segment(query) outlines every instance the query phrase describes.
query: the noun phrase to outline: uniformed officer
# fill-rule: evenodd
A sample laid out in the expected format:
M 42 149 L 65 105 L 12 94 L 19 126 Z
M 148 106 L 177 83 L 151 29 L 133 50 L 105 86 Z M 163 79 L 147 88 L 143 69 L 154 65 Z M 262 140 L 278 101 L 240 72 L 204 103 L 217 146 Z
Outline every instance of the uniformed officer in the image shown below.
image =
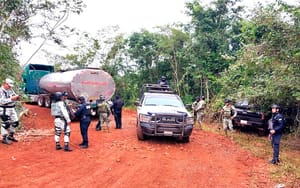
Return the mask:
M 166 76 L 161 76 L 161 77 L 158 81 L 157 83 L 161 85 L 168 85 L 168 80 L 167 82 Z
M 16 127 L 17 128 L 19 124 L 19 122 L 18 117 L 15 108 L 15 102 L 19 100 L 20 96 L 15 93 L 12 88 L 14 85 L 14 81 L 9 78 L 5 79 L 0 90 L 0 113 L 2 121 L 1 126 L 1 134 L 3 138 L 2 141 L 3 144 L 10 144 L 10 141 L 16 142 L 18 141 L 14 136 Z
M 192 105 L 192 108 L 194 112 L 194 116 L 195 124 L 198 123 L 199 125 L 200 130 L 202 127 L 202 122 L 204 118 L 204 112 L 206 104 L 205 99 L 204 101 L 205 97 L 203 96 L 198 96 L 196 100 Z
M 96 130 L 99 131 L 102 129 L 102 126 L 105 122 L 108 128 L 109 126 L 109 117 L 111 113 L 110 107 L 108 103 L 105 101 L 105 97 L 102 95 L 100 95 L 99 98 L 99 103 L 97 105 L 97 111 L 99 116 L 99 120 L 96 126 Z
M 88 143 L 89 145 L 88 138 L 88 129 L 91 122 L 91 107 L 89 103 L 86 103 L 85 97 L 81 96 L 79 98 L 78 96 L 78 101 L 80 104 L 79 108 L 78 109 L 75 113 L 74 115 L 79 118 L 80 122 L 80 130 L 82 137 L 82 143 L 78 145 L 82 148 L 88 148 Z
M 124 103 L 121 98 L 120 95 L 116 95 L 114 102 L 113 100 L 113 105 L 111 107 L 112 115 L 113 113 L 115 121 L 116 127 L 116 129 L 122 129 L 122 109 L 124 105 Z
M 280 108 L 279 105 L 275 104 L 274 104 L 271 106 L 272 110 L 272 116 L 271 120 L 272 122 L 270 128 L 270 135 L 271 143 L 273 150 L 273 157 L 271 161 L 270 159 L 270 163 L 274 164 L 278 164 L 279 162 L 279 155 L 280 141 L 283 133 L 284 127 L 284 116 L 279 112 Z
M 221 112 L 223 116 L 223 128 L 226 135 L 227 133 L 227 129 L 229 128 L 231 132 L 235 131 L 233 129 L 233 125 L 232 121 L 235 116 L 236 118 L 237 112 L 235 108 L 231 103 L 231 101 L 230 99 L 226 99 L 224 100 L 225 104 L 223 107 Z
M 71 129 L 70 130 L 71 119 L 64 102 L 64 97 L 62 93 L 60 92 L 56 92 L 54 96 L 54 100 L 51 105 L 51 115 L 55 117 L 54 121 L 55 129 L 55 134 L 54 139 L 56 143 L 56 150 L 58 150 L 62 149 L 61 145 L 60 144 L 60 136 L 63 130 L 64 134 L 64 151 L 70 152 L 71 151 L 72 151 L 69 146 L 69 144 Z

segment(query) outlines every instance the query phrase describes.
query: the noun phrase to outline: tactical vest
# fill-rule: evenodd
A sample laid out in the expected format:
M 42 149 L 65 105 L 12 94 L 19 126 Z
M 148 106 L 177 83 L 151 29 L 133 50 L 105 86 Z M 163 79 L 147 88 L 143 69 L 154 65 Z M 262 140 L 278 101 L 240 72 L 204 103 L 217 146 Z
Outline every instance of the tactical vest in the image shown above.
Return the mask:
M 105 102 L 102 102 L 97 105 L 98 109 L 98 113 L 107 113 L 108 112 L 107 105 Z
M 233 110 L 231 106 L 224 106 L 223 109 L 223 117 L 228 118 L 230 118 L 232 114 L 232 110 Z
M 51 115 L 54 116 L 61 116 L 62 118 L 63 115 L 61 109 L 59 107 L 58 102 L 55 102 L 51 103 Z

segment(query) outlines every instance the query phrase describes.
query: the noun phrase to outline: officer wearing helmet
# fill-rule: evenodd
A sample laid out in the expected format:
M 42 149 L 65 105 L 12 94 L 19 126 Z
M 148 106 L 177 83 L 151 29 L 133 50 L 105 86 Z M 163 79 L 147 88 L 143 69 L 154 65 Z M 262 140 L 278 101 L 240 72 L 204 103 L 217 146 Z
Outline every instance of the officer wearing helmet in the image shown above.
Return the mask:
M 283 133 L 284 127 L 284 117 L 280 112 L 280 106 L 276 104 L 274 104 L 271 106 L 272 112 L 271 123 L 270 128 L 269 126 L 270 132 L 269 137 L 271 141 L 271 145 L 273 149 L 273 156 L 272 160 L 268 161 L 272 164 L 278 164 L 279 162 L 279 155 L 280 141 Z
M 100 131 L 102 128 L 102 126 L 105 122 L 107 126 L 108 129 L 109 127 L 109 117 L 111 113 L 110 107 L 108 103 L 106 102 L 105 97 L 104 95 L 100 95 L 99 98 L 99 100 L 97 106 L 97 112 L 99 116 L 99 120 L 96 126 L 96 131 Z
M 224 101 L 225 105 L 223 107 L 221 111 L 221 113 L 223 117 L 223 128 L 226 135 L 227 135 L 227 131 L 228 129 L 232 132 L 234 132 L 233 128 L 233 124 L 232 121 L 235 116 L 236 118 L 237 112 L 235 108 L 231 103 L 231 100 L 229 99 L 225 99 Z
M 168 82 L 165 76 L 160 76 L 162 77 L 158 80 L 158 84 L 163 85 L 168 85 Z
M 14 81 L 9 78 L 6 78 L 3 83 L 1 88 L 0 89 L 0 116 L 2 120 L 1 127 L 2 143 L 5 144 L 11 144 L 10 140 L 11 141 L 14 142 L 18 142 L 18 140 L 14 137 L 15 131 L 19 124 L 19 121 L 17 113 L 15 109 L 15 104 L 20 98 L 20 96 L 15 93 L 12 88 L 14 87 Z
M 91 107 L 89 103 L 86 103 L 85 97 L 81 96 L 77 99 L 80 104 L 80 105 L 77 111 L 74 113 L 75 117 L 78 117 L 80 121 L 80 130 L 82 137 L 82 143 L 79 144 L 80 147 L 84 149 L 88 148 L 88 143 L 89 145 L 88 138 L 88 129 L 91 122 Z
M 55 134 L 54 139 L 56 143 L 56 150 L 61 150 L 62 148 L 60 144 L 60 136 L 63 131 L 64 133 L 64 151 L 68 152 L 72 151 L 69 146 L 69 144 L 71 129 L 70 130 L 71 119 L 66 106 L 63 100 L 64 100 L 64 97 L 62 92 L 56 92 L 54 95 L 54 100 L 51 105 L 51 115 L 54 116 Z

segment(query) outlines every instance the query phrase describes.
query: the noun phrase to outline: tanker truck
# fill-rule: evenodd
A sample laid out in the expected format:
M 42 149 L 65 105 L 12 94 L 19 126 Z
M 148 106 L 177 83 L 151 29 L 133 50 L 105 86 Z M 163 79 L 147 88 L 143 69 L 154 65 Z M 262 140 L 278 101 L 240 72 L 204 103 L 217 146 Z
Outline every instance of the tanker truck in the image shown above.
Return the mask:
M 67 92 L 69 102 L 76 104 L 76 99 L 80 96 L 84 96 L 91 104 L 93 111 L 96 112 L 97 105 L 97 101 L 100 95 L 104 95 L 108 101 L 110 100 L 114 94 L 115 90 L 115 84 L 113 79 L 111 75 L 104 71 L 99 69 L 92 68 L 88 68 L 72 70 L 57 72 L 54 71 L 54 66 L 50 65 L 34 64 L 29 64 L 24 67 L 22 74 L 22 88 L 24 92 L 28 97 L 30 102 L 36 103 L 42 107 L 50 107 L 51 105 L 52 97 L 55 92 Z

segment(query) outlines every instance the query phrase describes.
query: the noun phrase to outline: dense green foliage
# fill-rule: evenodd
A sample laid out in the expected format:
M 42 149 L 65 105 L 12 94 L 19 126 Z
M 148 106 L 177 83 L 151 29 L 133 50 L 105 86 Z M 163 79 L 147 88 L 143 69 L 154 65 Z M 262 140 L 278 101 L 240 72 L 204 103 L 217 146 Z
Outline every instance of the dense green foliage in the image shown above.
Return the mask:
M 266 111 L 272 102 L 283 105 L 300 104 L 300 14 L 299 5 L 290 6 L 280 1 L 275 3 L 256 7 L 251 13 L 251 17 L 243 18 L 243 7 L 237 6 L 238 0 L 217 0 L 204 7 L 199 0 L 186 3 L 186 14 L 191 17 L 191 22 L 185 25 L 176 25 L 162 26 L 154 32 L 143 30 L 127 36 L 117 33 L 118 28 L 112 28 L 99 32 L 97 36 L 91 36 L 87 33 L 83 33 L 81 39 L 74 48 L 74 53 L 53 59 L 55 66 L 69 65 L 73 67 L 85 67 L 91 65 L 96 65 L 108 72 L 114 77 L 117 88 L 116 93 L 121 94 L 125 100 L 127 105 L 131 105 L 139 96 L 139 90 L 144 83 L 155 83 L 163 75 L 167 77 L 171 86 L 183 99 L 185 103 L 190 103 L 199 95 L 205 95 L 210 109 L 216 111 L 223 103 L 223 98 L 230 98 L 234 100 L 242 98 L 247 98 L 255 104 L 261 105 Z M 65 10 L 63 15 L 58 16 L 55 26 L 44 30 L 46 38 L 52 40 L 57 44 L 63 43 L 63 39 L 53 32 L 70 11 L 81 13 L 81 1 L 73 1 L 73 6 L 65 1 L 56 1 L 52 3 L 45 1 L 39 7 L 31 1 L 14 1 L 1 1 L 0 22 L 1 53 L 0 57 L 2 76 L 16 73 L 6 70 L 16 71 L 15 55 L 12 51 L 15 44 L 21 39 L 29 39 L 33 34 L 32 26 L 27 21 L 31 16 L 38 15 L 38 10 L 48 11 L 47 18 L 53 18 L 53 10 Z

